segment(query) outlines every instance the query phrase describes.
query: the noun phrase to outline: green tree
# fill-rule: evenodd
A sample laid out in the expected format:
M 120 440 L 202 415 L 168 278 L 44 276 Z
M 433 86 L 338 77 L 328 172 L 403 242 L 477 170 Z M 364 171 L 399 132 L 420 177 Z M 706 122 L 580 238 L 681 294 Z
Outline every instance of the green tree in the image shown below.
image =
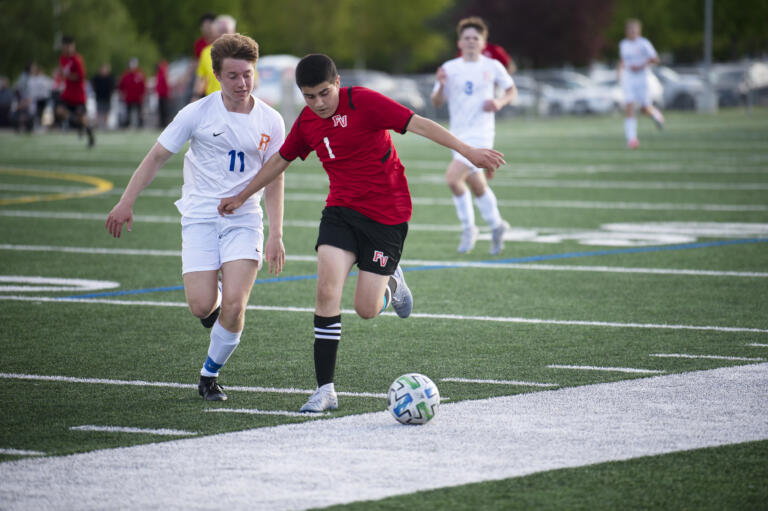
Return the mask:
M 84 57 L 88 74 L 94 74 L 101 62 L 109 62 L 117 72 L 123 68 L 131 57 L 139 57 L 145 67 L 152 65 L 159 58 L 155 43 L 148 36 L 139 34 L 121 0 L 11 0 L 2 3 L 4 14 L 0 19 L 0 30 L 4 35 L 3 57 L 0 61 L 0 73 L 13 78 L 30 62 L 35 61 L 44 69 L 50 72 L 57 68 L 59 51 L 58 44 L 62 35 L 75 36 L 78 52 Z

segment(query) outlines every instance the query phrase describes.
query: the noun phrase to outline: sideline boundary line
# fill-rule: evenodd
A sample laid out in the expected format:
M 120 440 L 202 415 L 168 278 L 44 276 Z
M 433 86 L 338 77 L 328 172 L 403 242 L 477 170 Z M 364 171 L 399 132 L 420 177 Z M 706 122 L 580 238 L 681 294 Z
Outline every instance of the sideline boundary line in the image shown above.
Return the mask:
M 182 383 L 135 380 L 126 380 L 61 376 L 24 374 L 20 373 L 0 373 L 0 379 L 11 379 L 56 382 L 113 385 L 159 387 L 197 390 L 197 384 L 186 384 Z M 236 391 L 260 393 L 304 394 L 311 395 L 315 390 L 305 389 L 250 386 L 235 386 L 227 385 L 227 391 Z M 386 393 L 353 392 L 337 391 L 337 395 L 348 397 L 379 398 L 386 398 Z
M 425 313 L 412 313 L 410 318 L 457 320 L 498 322 L 505 323 L 536 324 L 574 326 L 588 326 L 618 328 L 632 328 L 709 331 L 727 332 L 768 333 L 768 329 L 724 326 L 639 323 L 626 323 L 578 320 L 565 320 L 534 318 L 477 316 Z M 15 301 L 25 301 L 63 303 L 93 303 L 113 305 L 155 306 L 168 307 L 189 307 L 185 302 L 166 302 L 131 300 L 118 300 L 75 298 L 61 298 L 24 296 L 0 295 L 0 300 Z M 314 313 L 314 307 L 289 307 L 248 305 L 246 310 L 254 310 L 278 312 L 289 312 Z M 384 312 L 380 316 L 398 317 L 394 312 Z M 343 309 L 341 314 L 355 314 L 355 310 Z

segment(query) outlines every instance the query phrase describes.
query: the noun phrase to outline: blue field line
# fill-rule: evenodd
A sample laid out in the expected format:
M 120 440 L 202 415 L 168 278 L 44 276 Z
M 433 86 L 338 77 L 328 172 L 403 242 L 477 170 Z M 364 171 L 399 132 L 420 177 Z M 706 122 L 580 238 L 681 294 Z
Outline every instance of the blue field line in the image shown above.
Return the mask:
M 553 254 L 493 260 L 477 261 L 476 264 L 515 264 L 585 257 L 624 254 L 631 254 L 694 249 L 768 242 L 768 238 L 750 238 L 748 239 L 724 240 L 708 242 L 700 242 L 670 245 L 623 248 L 604 250 L 576 252 Z M 131 295 L 159 292 L 183 290 L 183 286 L 172 286 L 170 287 L 154 288 L 75 295 L 60 298 L 60 300 L 90 298 L 98 298 Z M 254 284 L 266 284 L 317 279 L 317 274 L 282 277 L 275 277 L 266 279 L 256 280 Z M 404 272 L 422 271 L 459 268 L 463 265 L 455 264 L 437 264 L 403 268 Z M 351 275 L 356 275 L 356 272 L 351 272 Z

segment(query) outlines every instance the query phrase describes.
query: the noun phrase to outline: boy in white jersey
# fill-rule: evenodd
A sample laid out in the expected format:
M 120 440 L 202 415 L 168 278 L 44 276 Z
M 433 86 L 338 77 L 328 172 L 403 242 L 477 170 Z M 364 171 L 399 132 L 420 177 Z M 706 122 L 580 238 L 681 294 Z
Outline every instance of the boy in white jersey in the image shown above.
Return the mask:
M 515 99 L 517 92 L 513 79 L 499 62 L 481 55 L 487 40 L 488 30 L 484 21 L 478 17 L 461 19 L 457 28 L 460 57 L 445 62 L 436 72 L 436 81 L 431 97 L 432 104 L 437 108 L 447 101 L 450 115 L 450 131 L 462 141 L 477 148 L 493 148 L 495 132 L 495 112 Z M 471 192 L 475 197 L 475 203 L 491 229 L 491 254 L 496 255 L 502 250 L 504 234 L 509 228 L 509 224 L 501 218 L 495 195 L 489 186 L 483 173 L 463 156 L 453 150 L 453 159 L 446 170 L 446 182 L 452 193 L 458 217 L 462 225 L 462 234 L 458 252 L 467 253 L 474 248 L 478 233 L 475 223 Z M 500 98 L 494 97 L 496 85 L 505 91 Z M 486 170 L 489 179 L 493 177 L 493 171 Z
M 224 401 L 227 397 L 217 379 L 219 371 L 240 342 L 247 302 L 258 270 L 265 256 L 274 275 L 281 273 L 285 258 L 282 233 L 284 187 L 281 176 L 265 188 L 265 202 L 269 223 L 266 251 L 262 255 L 263 231 L 261 193 L 255 194 L 230 216 L 220 217 L 217 208 L 221 198 L 239 194 L 260 170 L 262 166 L 282 145 L 285 133 L 284 122 L 279 113 L 252 95 L 259 45 L 251 38 L 235 33 L 218 38 L 211 51 L 214 72 L 222 89 L 184 107 L 164 131 L 134 173 L 120 200 L 107 217 L 106 227 L 114 237 L 120 237 L 123 224 L 131 231 L 133 216 L 133 205 L 140 192 L 152 181 L 163 164 L 189 140 L 191 144 L 184 158 L 182 198 L 175 203 L 182 216 L 182 270 L 186 297 L 190 310 L 211 332 L 207 358 L 202 367 L 198 390 L 205 400 Z
M 624 94 L 625 110 L 624 128 L 628 148 L 635 149 L 639 146 L 637 135 L 637 120 L 635 116 L 635 106 L 639 105 L 642 112 L 651 117 L 659 130 L 663 128 L 664 119 L 661 113 L 652 105 L 648 84 L 649 66 L 658 63 L 659 59 L 656 51 L 648 39 L 641 36 L 641 24 L 639 20 L 631 19 L 626 22 L 626 38 L 621 41 L 619 45 L 620 58 L 618 67 L 619 79 Z

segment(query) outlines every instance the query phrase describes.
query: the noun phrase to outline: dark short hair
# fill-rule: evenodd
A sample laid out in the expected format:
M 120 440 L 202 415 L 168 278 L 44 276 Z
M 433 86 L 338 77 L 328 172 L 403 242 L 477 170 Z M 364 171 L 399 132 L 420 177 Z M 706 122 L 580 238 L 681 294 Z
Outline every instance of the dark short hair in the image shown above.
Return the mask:
M 224 34 L 217 39 L 211 46 L 211 56 L 213 69 L 216 73 L 220 73 L 222 64 L 225 58 L 229 58 L 247 61 L 256 65 L 259 55 L 259 46 L 252 38 L 239 34 Z
M 200 25 L 207 21 L 213 21 L 216 19 L 216 15 L 214 13 L 210 12 L 206 12 L 200 17 L 199 22 Z
M 61 43 L 64 45 L 75 43 L 75 38 L 69 35 L 64 35 L 61 40 Z
M 296 70 L 296 82 L 298 87 L 309 86 L 315 86 L 325 81 L 332 82 L 337 78 L 338 72 L 334 62 L 331 58 L 324 54 L 309 54 L 302 58 L 297 65 Z

